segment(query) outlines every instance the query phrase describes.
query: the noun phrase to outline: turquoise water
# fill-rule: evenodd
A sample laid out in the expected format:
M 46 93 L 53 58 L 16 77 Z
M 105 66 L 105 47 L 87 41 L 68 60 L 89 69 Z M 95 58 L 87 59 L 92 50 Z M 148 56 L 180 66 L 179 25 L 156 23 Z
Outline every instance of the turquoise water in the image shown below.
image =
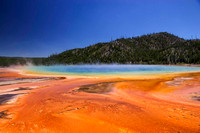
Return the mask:
M 169 66 L 151 65 L 57 65 L 53 66 L 29 66 L 24 69 L 27 70 L 35 72 L 41 72 L 53 74 L 72 75 L 136 75 L 153 74 L 166 73 L 185 72 L 200 71 L 200 67 L 173 66 Z

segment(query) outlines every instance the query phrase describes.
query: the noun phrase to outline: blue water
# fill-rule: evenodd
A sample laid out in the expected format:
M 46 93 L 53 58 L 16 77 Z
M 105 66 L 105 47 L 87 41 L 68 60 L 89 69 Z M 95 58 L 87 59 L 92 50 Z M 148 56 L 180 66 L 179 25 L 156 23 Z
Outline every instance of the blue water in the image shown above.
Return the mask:
M 56 65 L 54 66 L 30 66 L 25 68 L 25 70 L 27 70 L 35 72 L 43 72 L 48 74 L 54 74 L 73 75 L 134 75 L 153 74 L 166 73 L 185 72 L 200 71 L 200 67 L 173 66 L 169 66 L 151 65 Z

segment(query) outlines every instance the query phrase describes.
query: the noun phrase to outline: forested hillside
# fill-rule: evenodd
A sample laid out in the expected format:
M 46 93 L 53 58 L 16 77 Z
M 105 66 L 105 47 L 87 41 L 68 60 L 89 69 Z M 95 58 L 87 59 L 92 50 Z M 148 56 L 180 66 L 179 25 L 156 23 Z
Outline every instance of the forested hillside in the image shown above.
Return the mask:
M 178 64 L 182 63 L 187 64 L 200 64 L 200 40 L 186 40 L 165 32 L 160 33 L 151 34 L 138 37 L 128 38 L 124 38 L 118 39 L 114 41 L 105 43 L 100 43 L 84 48 L 65 51 L 57 55 L 53 55 L 46 59 L 46 64 L 73 64 L 107 63 L 135 64 Z
M 81 48 L 69 50 L 63 52 L 59 54 L 49 56 L 48 58 L 32 58 L 10 57 L 0 57 L 0 66 L 18 65 L 16 64 L 25 65 L 31 63 L 35 65 L 43 65 L 66 64 L 109 64 L 113 63 L 126 64 L 200 64 L 200 40 L 196 39 L 197 40 L 186 40 L 173 35 L 166 32 L 158 33 L 140 36 L 141 37 L 124 38 L 118 39 L 114 41 L 104 43 L 100 43 L 89 46 L 85 48 Z

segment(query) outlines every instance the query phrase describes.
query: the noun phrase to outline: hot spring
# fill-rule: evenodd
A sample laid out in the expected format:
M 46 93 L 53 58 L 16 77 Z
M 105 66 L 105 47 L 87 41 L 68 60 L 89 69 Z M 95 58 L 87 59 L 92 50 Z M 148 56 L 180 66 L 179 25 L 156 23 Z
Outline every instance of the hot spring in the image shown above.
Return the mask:
M 169 73 L 186 72 L 195 72 L 200 71 L 200 67 L 196 67 L 178 66 L 174 66 L 154 65 L 55 65 L 53 66 L 29 66 L 25 67 L 25 71 L 26 70 L 34 72 L 40 72 L 48 74 L 52 74 L 69 75 L 136 75 L 155 74 Z

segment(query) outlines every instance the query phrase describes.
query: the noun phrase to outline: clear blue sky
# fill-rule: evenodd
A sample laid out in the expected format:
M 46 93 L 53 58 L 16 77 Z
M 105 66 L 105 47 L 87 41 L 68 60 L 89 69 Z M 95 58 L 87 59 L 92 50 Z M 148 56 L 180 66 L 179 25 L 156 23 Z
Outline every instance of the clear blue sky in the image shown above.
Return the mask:
M 35 57 L 45 57 L 53 53 L 58 53 L 67 50 L 67 49 L 80 48 L 100 42 L 106 42 L 116 38 L 137 36 L 155 32 L 167 32 L 172 33 L 186 39 L 196 38 L 200 38 L 200 0 L 0 0 L 0 56 L 12 56 Z

